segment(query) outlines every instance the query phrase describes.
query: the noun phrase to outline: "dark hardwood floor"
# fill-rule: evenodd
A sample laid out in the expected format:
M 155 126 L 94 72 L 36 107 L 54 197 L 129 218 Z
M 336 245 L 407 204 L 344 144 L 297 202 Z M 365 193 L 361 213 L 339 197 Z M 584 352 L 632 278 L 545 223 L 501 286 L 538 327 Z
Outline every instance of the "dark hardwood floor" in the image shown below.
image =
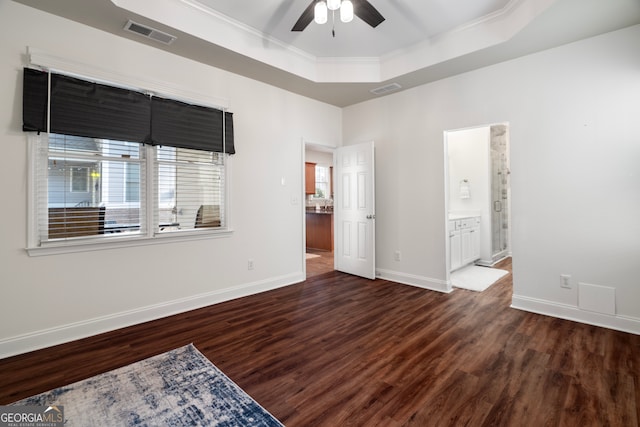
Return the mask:
M 0 405 L 137 361 L 191 343 L 286 426 L 638 426 L 640 402 L 640 336 L 639 336 L 510 309 L 511 274 L 481 294 L 459 289 L 448 295 L 381 280 L 371 281 L 332 271 L 308 278 L 305 282 L 39 351 L 0 360 Z M 510 269 L 509 259 L 499 267 Z
M 313 258 L 308 258 L 306 262 L 306 267 L 307 271 L 306 275 L 307 279 L 329 272 L 334 270 L 334 252 L 312 249 L 307 249 L 306 251 L 307 255 L 313 256 Z

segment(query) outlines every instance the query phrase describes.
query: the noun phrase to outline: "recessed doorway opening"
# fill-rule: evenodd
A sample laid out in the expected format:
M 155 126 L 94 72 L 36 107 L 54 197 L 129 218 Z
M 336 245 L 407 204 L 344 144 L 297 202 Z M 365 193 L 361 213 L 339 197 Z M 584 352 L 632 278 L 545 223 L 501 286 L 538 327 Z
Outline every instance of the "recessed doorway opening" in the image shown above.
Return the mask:
M 334 197 L 334 167 L 334 154 L 333 149 L 313 144 L 305 144 L 304 168 L 305 184 L 304 204 L 305 212 L 305 251 L 306 273 L 307 278 L 330 272 L 335 269 L 334 254 L 334 219 L 333 215 Z
M 458 274 L 476 266 L 492 267 L 511 255 L 510 240 L 511 217 L 510 208 L 510 198 L 509 123 L 494 124 L 445 132 L 445 202 L 446 212 L 447 282 L 452 284 L 452 277 L 449 273 Z

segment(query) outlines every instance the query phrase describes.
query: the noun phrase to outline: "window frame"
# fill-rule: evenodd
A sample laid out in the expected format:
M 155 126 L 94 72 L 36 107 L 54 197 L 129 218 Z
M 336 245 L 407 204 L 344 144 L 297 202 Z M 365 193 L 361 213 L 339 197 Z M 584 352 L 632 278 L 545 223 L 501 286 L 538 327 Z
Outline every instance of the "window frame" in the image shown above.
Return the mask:
M 315 192 L 312 197 L 314 199 L 323 200 L 331 198 L 329 192 L 330 194 L 330 167 L 322 165 L 316 164 L 315 168 L 315 183 L 316 185 Z M 326 187 L 325 192 L 326 194 L 322 197 L 318 196 L 318 185 L 319 183 Z M 318 170 L 323 168 L 324 172 L 324 176 L 326 177 L 326 181 L 322 181 L 318 179 Z
M 83 166 L 75 166 L 70 169 L 70 183 L 69 181 L 70 186 L 69 191 L 72 193 L 88 193 L 90 188 L 89 177 L 89 167 Z M 74 171 L 75 172 L 79 171 L 84 169 L 83 184 L 83 189 L 81 190 L 74 188 L 78 180 L 76 179 Z
M 141 188 L 141 193 L 146 193 L 146 197 L 141 194 L 141 203 L 146 203 L 146 221 L 148 225 L 146 231 L 138 234 L 86 237 L 82 237 L 65 240 L 40 241 L 40 226 L 39 222 L 41 211 L 49 207 L 41 207 L 42 201 L 38 201 L 38 190 L 39 180 L 42 173 L 39 168 L 43 161 L 48 162 L 48 150 L 41 150 L 43 143 L 40 138 L 48 138 L 48 134 L 27 134 L 29 169 L 28 178 L 28 242 L 26 250 L 30 256 L 37 256 L 111 249 L 207 239 L 225 238 L 234 234 L 231 225 L 231 202 L 230 197 L 232 156 L 226 153 L 221 153 L 224 157 L 224 192 L 225 222 L 224 226 L 217 228 L 206 228 L 158 232 L 156 228 L 156 200 L 158 196 L 154 192 L 157 187 L 157 148 L 153 146 L 145 146 L 144 161 L 146 165 L 145 189 Z

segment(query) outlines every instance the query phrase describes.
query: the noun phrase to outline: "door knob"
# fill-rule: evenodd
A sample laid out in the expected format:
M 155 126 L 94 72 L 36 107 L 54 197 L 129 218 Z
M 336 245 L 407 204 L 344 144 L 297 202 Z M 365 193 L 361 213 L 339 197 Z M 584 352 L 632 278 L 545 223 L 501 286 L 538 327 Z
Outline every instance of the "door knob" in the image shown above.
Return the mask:
M 368 219 L 375 219 L 375 215 L 370 214 L 365 217 Z

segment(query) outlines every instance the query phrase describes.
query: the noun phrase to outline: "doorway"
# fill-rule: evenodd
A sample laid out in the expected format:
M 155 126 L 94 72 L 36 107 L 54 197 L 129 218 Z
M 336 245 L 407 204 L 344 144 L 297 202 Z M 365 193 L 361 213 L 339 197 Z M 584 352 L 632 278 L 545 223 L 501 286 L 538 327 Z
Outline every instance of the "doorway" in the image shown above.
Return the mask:
M 305 251 L 306 277 L 311 278 L 334 270 L 334 220 L 333 216 L 334 196 L 334 176 L 333 172 L 334 158 L 334 150 L 328 147 L 306 143 L 304 147 L 305 192 L 304 197 L 305 219 Z
M 307 226 L 310 222 L 308 216 L 318 221 L 330 222 L 330 230 L 320 233 L 322 238 L 331 238 L 330 249 L 324 248 L 333 253 L 333 269 L 346 273 L 375 280 L 375 167 L 374 140 L 331 149 L 331 163 L 328 174 L 328 190 L 318 191 L 318 183 L 314 181 L 314 186 L 307 185 L 313 178 L 317 170 L 317 163 L 310 161 L 319 147 L 311 144 L 303 144 L 303 168 L 304 195 L 303 212 L 305 225 L 303 249 L 318 247 L 310 241 L 315 237 Z M 326 194 L 335 195 L 335 199 L 326 200 Z M 320 152 L 326 151 L 327 147 L 322 146 Z M 304 266 L 306 272 L 306 258 Z
M 448 272 L 470 264 L 491 267 L 510 255 L 510 195 L 509 130 L 507 122 L 477 127 L 450 131 L 445 132 L 446 205 L 447 213 L 447 248 Z

